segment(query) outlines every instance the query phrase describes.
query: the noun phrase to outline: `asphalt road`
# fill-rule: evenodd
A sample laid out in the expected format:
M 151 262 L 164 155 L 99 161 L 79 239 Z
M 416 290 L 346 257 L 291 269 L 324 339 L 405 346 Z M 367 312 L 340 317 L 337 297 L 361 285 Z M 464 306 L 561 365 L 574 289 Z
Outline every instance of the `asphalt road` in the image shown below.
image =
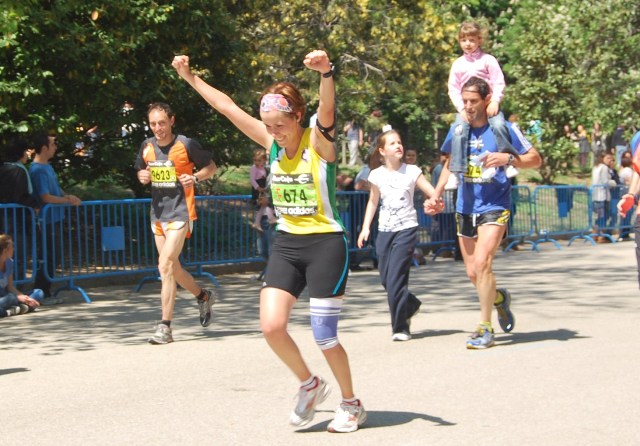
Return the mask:
M 301 299 L 289 326 L 309 365 L 332 385 L 333 391 L 307 428 L 295 430 L 286 423 L 299 384 L 269 349 L 258 328 L 258 284 L 249 273 L 218 276 L 222 290 L 211 327 L 200 328 L 196 304 L 181 291 L 173 324 L 174 344 L 154 346 L 145 343 L 159 314 L 159 283 L 146 284 L 140 293 L 133 293 L 134 284 L 94 288 L 85 282 L 94 302 L 86 305 L 75 292 L 64 292 L 65 304 L 45 307 L 35 313 L 0 320 L 0 445 L 395 445 L 640 445 L 638 430 L 640 391 L 637 381 L 640 359 L 634 335 L 640 324 L 640 304 L 633 242 L 592 246 L 579 241 L 561 250 L 544 243 L 540 253 L 525 251 L 499 253 L 494 266 L 499 285 L 511 290 L 517 327 L 508 335 L 497 329 L 496 346 L 485 351 L 466 351 L 464 342 L 479 320 L 479 306 L 461 263 L 442 258 L 413 270 L 409 287 L 424 301 L 419 315 L 412 321 L 413 339 L 405 343 L 392 342 L 387 304 L 375 270 L 352 273 L 340 326 L 340 339 L 350 357 L 356 390 L 370 416 L 364 428 L 353 434 L 330 434 L 325 431 L 340 398 L 335 380 L 314 342 L 308 324 L 307 298 Z

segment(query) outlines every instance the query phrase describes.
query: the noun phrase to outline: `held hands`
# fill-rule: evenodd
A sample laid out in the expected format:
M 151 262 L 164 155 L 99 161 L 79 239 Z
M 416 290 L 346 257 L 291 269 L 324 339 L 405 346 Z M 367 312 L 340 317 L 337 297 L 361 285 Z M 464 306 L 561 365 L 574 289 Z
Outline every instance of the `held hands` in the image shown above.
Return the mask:
M 328 56 L 326 52 L 322 50 L 314 50 L 306 55 L 304 61 L 304 65 L 308 68 L 312 70 L 317 71 L 321 73 L 327 73 L 331 68 L 330 61 Z
M 423 205 L 423 209 L 426 214 L 432 216 L 437 214 L 443 211 L 445 206 L 442 198 L 437 198 L 433 197 L 424 201 Z

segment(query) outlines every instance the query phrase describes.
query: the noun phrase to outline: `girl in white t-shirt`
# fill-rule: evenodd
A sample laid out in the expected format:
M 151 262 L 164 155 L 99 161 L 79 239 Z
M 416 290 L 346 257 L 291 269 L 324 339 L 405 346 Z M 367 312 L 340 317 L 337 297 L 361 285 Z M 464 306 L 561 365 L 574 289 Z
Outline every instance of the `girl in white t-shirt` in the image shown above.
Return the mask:
M 410 320 L 418 311 L 422 302 L 407 289 L 413 251 L 418 241 L 418 220 L 413 198 L 416 186 L 422 191 L 425 197 L 433 197 L 435 193 L 433 186 L 427 181 L 419 167 L 405 164 L 403 160 L 404 152 L 400 136 L 395 130 L 389 130 L 380 135 L 377 140 L 371 163 L 372 169 L 368 178 L 371 189 L 362 227 L 358 240 L 358 247 L 362 248 L 370 235 L 370 227 L 379 203 L 378 234 L 376 240 L 376 251 L 381 282 L 387 293 L 392 323 L 393 341 L 406 341 L 411 339 Z M 425 201 L 425 212 L 432 214 L 442 204 L 430 198 Z

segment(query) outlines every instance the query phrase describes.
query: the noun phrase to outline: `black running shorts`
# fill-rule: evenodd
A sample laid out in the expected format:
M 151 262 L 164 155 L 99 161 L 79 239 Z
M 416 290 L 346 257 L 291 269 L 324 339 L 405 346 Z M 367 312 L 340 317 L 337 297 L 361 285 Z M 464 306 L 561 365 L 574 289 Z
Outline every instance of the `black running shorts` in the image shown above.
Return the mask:
M 502 226 L 506 225 L 510 219 L 511 212 L 508 210 L 499 210 L 497 211 L 493 211 L 482 214 L 456 214 L 457 231 L 457 235 L 469 238 L 475 238 L 478 236 L 477 229 L 479 226 L 492 224 Z
M 298 298 L 307 285 L 309 290 L 309 296 L 315 298 L 342 296 L 346 287 L 348 276 L 348 245 L 344 233 L 336 233 L 301 235 L 290 234 L 281 231 L 277 233 L 270 252 L 263 286 L 276 288 L 284 290 Z

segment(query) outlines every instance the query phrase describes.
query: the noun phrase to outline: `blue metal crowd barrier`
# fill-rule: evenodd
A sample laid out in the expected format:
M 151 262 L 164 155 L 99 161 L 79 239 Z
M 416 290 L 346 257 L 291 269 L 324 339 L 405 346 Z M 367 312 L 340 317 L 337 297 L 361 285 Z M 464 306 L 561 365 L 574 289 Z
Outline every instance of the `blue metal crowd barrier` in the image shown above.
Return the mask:
M 456 224 L 455 211 L 457 192 L 456 190 L 445 190 L 442 197 L 444 208 L 443 212 L 433 216 L 428 215 L 424 213 L 422 203 L 419 203 L 416 207 L 418 214 L 418 223 L 422 229 L 418 246 L 426 250 L 431 250 L 433 253 L 433 259 L 446 252 L 455 252 L 456 246 Z
M 77 290 L 87 303 L 91 300 L 83 289 L 75 284 L 75 280 L 143 273 L 153 273 L 157 267 L 157 256 L 150 225 L 149 214 L 150 199 L 126 199 L 128 200 L 86 201 L 79 206 L 61 205 L 45 205 L 40 213 L 42 256 L 49 260 L 42 262 L 45 277 L 53 283 L 66 283 L 63 287 L 56 289 L 56 294 L 65 289 Z
M 533 209 L 530 189 L 526 186 L 512 186 L 512 201 L 511 218 L 508 226 L 506 238 L 509 242 L 504 250 L 509 251 L 515 246 L 523 243 L 532 245 L 532 250 L 540 251 L 537 246 L 530 238 L 533 236 L 534 231 L 533 218 Z
M 533 241 L 535 247 L 542 243 L 551 242 L 558 250 L 562 247 L 554 237 L 563 236 L 570 236 L 572 241 L 577 238 L 583 238 L 591 242 L 590 231 L 591 226 L 590 199 L 590 190 L 585 186 L 539 186 L 534 189 L 532 202 L 534 209 L 534 231 L 537 239 Z
M 345 227 L 347 239 L 349 244 L 349 250 L 356 263 L 368 258 L 375 258 L 375 240 L 377 233 L 377 223 L 375 217 L 370 229 L 370 238 L 366 245 L 359 249 L 356 242 L 361 231 L 367 204 L 368 203 L 369 193 L 364 191 L 338 191 L 336 194 L 336 205 L 339 211 L 340 217 Z
M 32 283 L 39 268 L 51 282 L 65 284 L 55 292 L 67 289 L 79 291 L 86 302 L 91 302 L 89 297 L 75 280 L 138 274 L 145 274 L 138 288 L 147 280 L 159 280 L 157 268 L 158 257 L 150 220 L 150 199 L 126 199 L 128 200 L 87 201 L 76 207 L 69 205 L 45 205 L 38 215 L 30 208 L 9 204 L 0 205 L 0 232 L 12 234 L 15 246 L 14 259 L 17 266 L 14 276 L 16 284 Z M 579 237 L 594 244 L 593 235 L 611 237 L 614 230 L 632 232 L 634 210 L 629 211 L 627 219 L 615 219 L 617 198 L 627 191 L 623 188 L 600 190 L 606 186 L 595 185 L 590 188 L 583 186 L 537 186 L 533 192 L 526 186 L 513 187 L 513 213 L 507 235 L 507 251 L 516 243 L 531 243 L 537 252 L 540 243 L 551 242 L 560 250 L 560 245 L 554 237 L 570 236 L 569 244 Z M 201 269 L 208 265 L 264 261 L 257 248 L 258 233 L 252 226 L 256 210 L 249 195 L 201 196 L 196 198 L 198 218 L 191 236 L 185 243 L 180 260 L 185 267 L 195 269 L 194 274 L 208 277 L 217 285 L 215 277 Z M 435 216 L 424 215 L 420 200 L 416 205 L 420 229 L 418 247 L 431 249 L 436 257 L 442 250 L 455 250 L 455 191 L 445 191 L 445 212 Z M 357 238 L 361 228 L 368 199 L 368 192 L 338 192 L 337 204 L 346 228 L 351 255 L 375 257 L 375 218 L 369 245 L 361 249 L 357 247 Z M 610 199 L 604 207 L 594 204 L 603 194 Z M 39 251 L 42 262 L 36 262 Z M 602 215 L 597 213 L 602 208 Z
M 615 243 L 614 233 L 618 232 L 618 238 L 626 238 L 632 231 L 633 226 L 631 221 L 632 217 L 635 213 L 635 206 L 623 218 L 618 215 L 617 204 L 622 196 L 628 192 L 628 187 L 623 185 L 612 186 L 600 185 L 591 185 L 591 193 L 592 237 L 603 237 L 609 240 L 610 242 Z

